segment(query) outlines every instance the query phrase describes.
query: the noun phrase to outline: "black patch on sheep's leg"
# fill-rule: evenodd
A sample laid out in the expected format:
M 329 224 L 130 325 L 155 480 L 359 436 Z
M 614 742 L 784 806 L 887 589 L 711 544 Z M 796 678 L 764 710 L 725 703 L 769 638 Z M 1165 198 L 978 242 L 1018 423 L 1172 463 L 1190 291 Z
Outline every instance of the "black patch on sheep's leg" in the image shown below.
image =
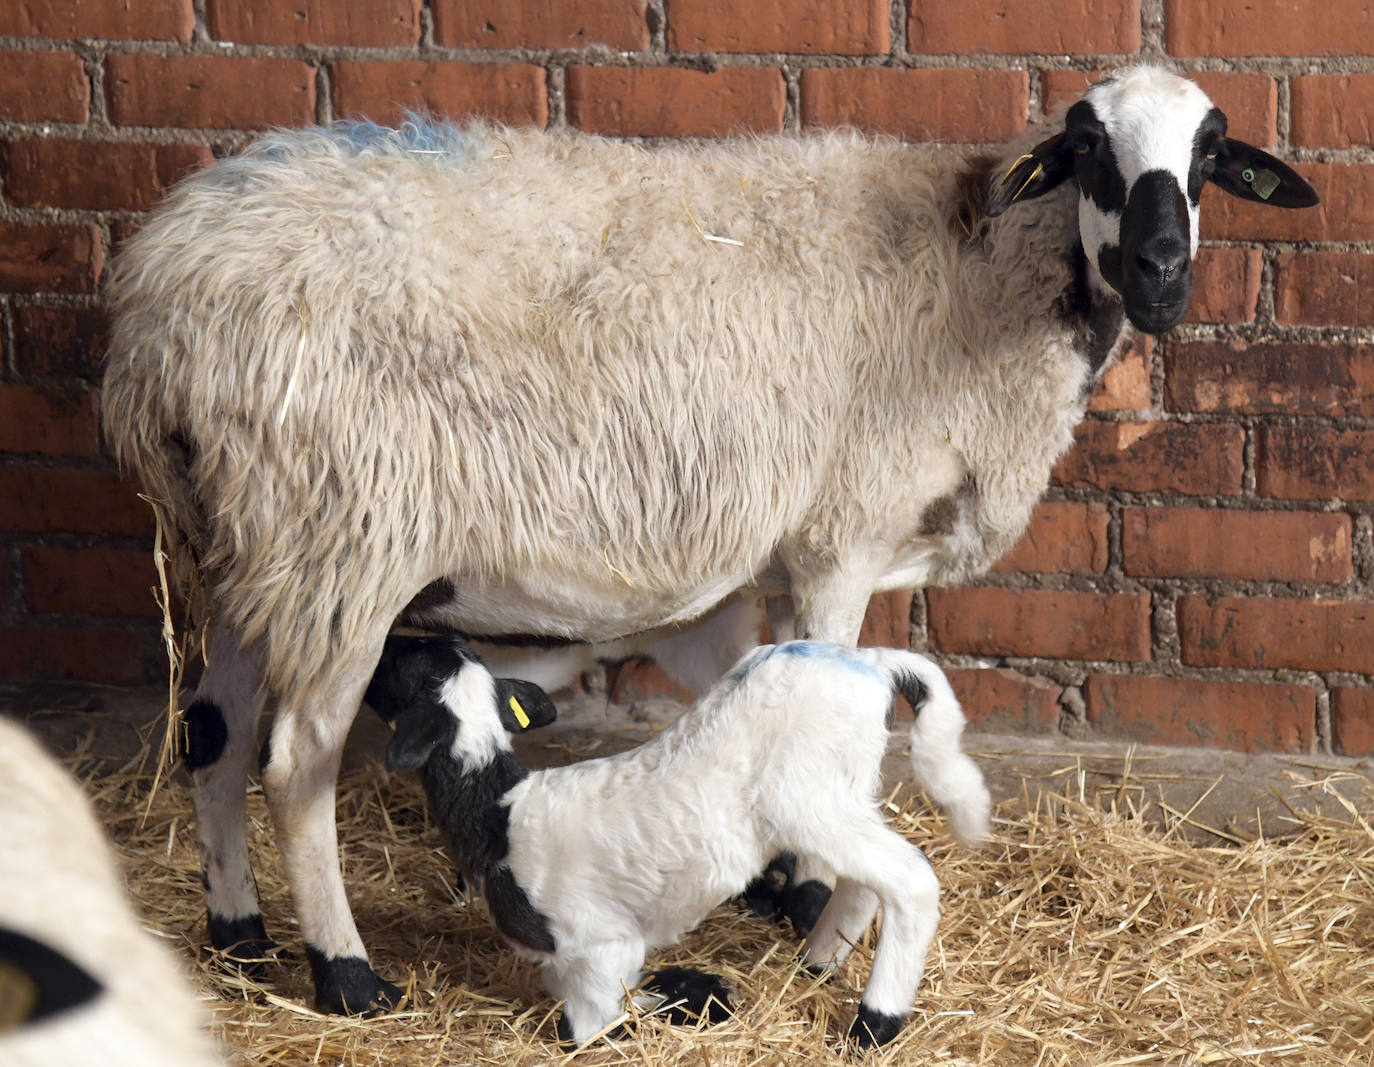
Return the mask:
M 36 1023 L 62 1012 L 82 1006 L 102 993 L 105 986 L 83 968 L 58 951 L 18 931 L 0 928 L 0 1033 L 21 1025 Z
M 862 1049 L 874 1048 L 888 1043 L 901 1031 L 906 1021 L 906 1015 L 893 1015 L 873 1010 L 861 1003 L 857 1016 L 848 1033 L 848 1039 Z
M 214 702 L 207 700 L 194 700 L 182 713 L 183 748 L 182 755 L 184 765 L 190 773 L 210 766 L 218 761 L 222 755 L 228 740 L 228 727 L 222 711 Z
M 783 893 L 783 911 L 792 924 L 798 936 L 804 938 L 808 937 L 829 901 L 832 892 L 831 888 L 824 883 L 817 880 L 808 880 L 801 883 L 789 886 Z
M 694 1024 L 701 1018 L 712 1024 L 723 1022 L 732 1016 L 733 991 L 719 976 L 685 967 L 671 967 L 652 972 L 646 976 L 643 986 L 647 991 L 665 998 L 665 1007 L 654 1011 L 676 1025 Z
M 747 885 L 742 895 L 745 904 L 757 915 L 780 921 L 783 908 L 783 896 L 795 873 L 797 859 L 794 853 L 784 852 L 772 859 L 762 873 Z
M 316 948 L 307 944 L 306 952 L 316 990 L 316 1007 L 320 1012 L 370 1017 L 394 1011 L 403 997 L 400 988 L 383 980 L 374 972 L 367 959 L 360 957 L 327 957 Z
M 264 963 L 281 957 L 279 946 L 267 936 L 260 913 L 232 920 L 208 911 L 208 929 L 212 947 L 221 954 L 222 959 L 247 974 L 252 975 L 259 973 Z
M 502 864 L 486 879 L 485 893 L 494 922 L 500 932 L 510 940 L 535 950 L 552 953 L 557 948 L 547 917 L 533 906 L 523 888 L 519 885 L 509 867 Z

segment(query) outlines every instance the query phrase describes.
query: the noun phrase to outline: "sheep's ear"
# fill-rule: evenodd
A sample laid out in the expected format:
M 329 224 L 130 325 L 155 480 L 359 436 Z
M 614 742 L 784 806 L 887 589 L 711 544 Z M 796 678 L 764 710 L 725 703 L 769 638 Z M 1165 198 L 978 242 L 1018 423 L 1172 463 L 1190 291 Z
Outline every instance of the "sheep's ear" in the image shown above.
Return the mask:
M 1268 153 L 1243 142 L 1225 137 L 1219 147 L 1215 170 L 1209 180 L 1231 196 L 1285 208 L 1304 208 L 1314 206 L 1321 200 L 1313 187 L 1288 165 Z
M 548 725 L 556 720 L 557 714 L 554 704 L 542 689 L 533 683 L 517 679 L 502 678 L 496 680 L 496 695 L 498 703 L 498 712 L 503 726 L 508 732 L 515 733 Z
M 1012 204 L 1039 197 L 1058 187 L 1073 174 L 1073 156 L 1066 143 L 1067 135 L 1062 132 L 1042 142 L 1017 159 L 1005 173 L 992 179 L 993 184 L 983 211 L 985 217 L 997 217 L 1007 210 Z
M 98 996 L 105 987 L 85 970 L 64 955 L 24 934 L 0 927 L 0 1035 L 67 1010 L 79 1007 Z
M 387 747 L 386 765 L 393 770 L 417 770 L 423 768 L 435 750 L 443 745 L 451 744 L 456 728 L 451 716 L 441 705 L 424 708 L 413 707 L 397 715 L 394 720 L 395 731 Z

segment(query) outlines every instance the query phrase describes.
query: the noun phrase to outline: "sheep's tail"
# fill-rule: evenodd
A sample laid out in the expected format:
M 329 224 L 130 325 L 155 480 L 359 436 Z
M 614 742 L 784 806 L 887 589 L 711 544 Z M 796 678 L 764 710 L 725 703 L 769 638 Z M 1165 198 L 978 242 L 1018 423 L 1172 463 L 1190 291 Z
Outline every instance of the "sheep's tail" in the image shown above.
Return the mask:
M 914 778 L 944 810 L 956 839 L 966 845 L 974 845 L 988 837 L 992 801 L 979 768 L 962 750 L 961 741 L 965 720 L 961 707 L 942 669 L 921 654 L 888 649 L 882 664 L 890 671 L 895 688 L 912 704 L 915 715 L 910 737 L 910 756 Z

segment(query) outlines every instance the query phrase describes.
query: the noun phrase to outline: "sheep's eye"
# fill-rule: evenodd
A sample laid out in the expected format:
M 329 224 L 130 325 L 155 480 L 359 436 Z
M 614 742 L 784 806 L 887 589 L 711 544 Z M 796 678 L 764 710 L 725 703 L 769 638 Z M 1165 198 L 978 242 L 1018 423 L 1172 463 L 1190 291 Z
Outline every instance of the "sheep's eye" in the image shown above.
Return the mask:
M 1080 156 L 1086 155 L 1090 152 L 1092 147 L 1086 138 L 1081 137 L 1077 137 L 1070 141 L 1070 146 L 1074 153 Z

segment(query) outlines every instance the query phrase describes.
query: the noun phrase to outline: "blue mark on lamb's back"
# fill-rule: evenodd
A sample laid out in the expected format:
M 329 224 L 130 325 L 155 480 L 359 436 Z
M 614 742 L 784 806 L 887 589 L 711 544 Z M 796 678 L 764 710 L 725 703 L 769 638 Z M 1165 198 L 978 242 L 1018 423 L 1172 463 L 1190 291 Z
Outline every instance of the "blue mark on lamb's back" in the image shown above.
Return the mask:
M 761 651 L 753 657 L 731 676 L 731 680 L 737 683 L 765 662 L 779 656 L 784 656 L 813 661 L 826 661 L 837 664 L 863 675 L 885 681 L 886 675 L 870 664 L 856 657 L 854 650 L 845 646 L 823 642 L 799 640 L 776 645 Z

